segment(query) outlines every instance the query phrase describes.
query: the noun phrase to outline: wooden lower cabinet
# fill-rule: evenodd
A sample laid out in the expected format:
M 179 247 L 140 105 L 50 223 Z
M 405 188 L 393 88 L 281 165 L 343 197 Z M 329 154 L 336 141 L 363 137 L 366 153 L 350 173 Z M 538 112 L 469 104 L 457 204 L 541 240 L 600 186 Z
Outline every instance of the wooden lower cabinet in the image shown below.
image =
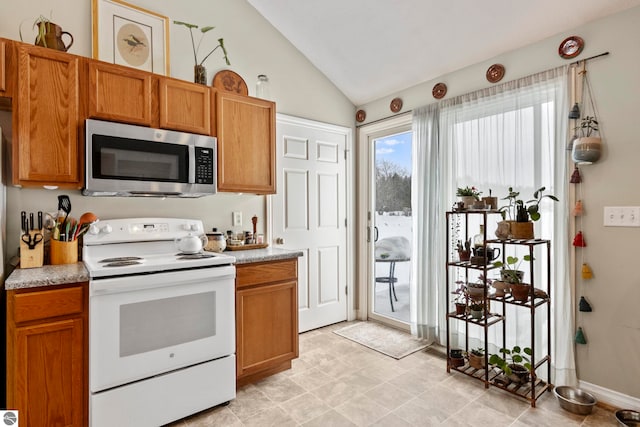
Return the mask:
M 291 360 L 298 357 L 298 311 L 297 288 L 297 259 L 293 259 L 238 265 L 236 283 L 236 347 L 237 369 L 237 387 L 253 382 L 291 367 Z
M 20 425 L 30 427 L 53 426 L 88 426 L 88 325 L 87 320 L 88 288 L 86 282 L 71 285 L 7 291 L 7 408 L 18 410 Z

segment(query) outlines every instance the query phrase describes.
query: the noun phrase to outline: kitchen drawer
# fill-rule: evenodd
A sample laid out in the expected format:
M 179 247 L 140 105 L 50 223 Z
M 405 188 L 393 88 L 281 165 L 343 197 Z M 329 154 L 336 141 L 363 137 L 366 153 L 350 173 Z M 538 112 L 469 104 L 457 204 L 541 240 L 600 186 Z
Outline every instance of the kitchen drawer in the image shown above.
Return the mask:
M 297 259 L 291 259 L 289 260 L 284 260 L 245 264 L 241 264 L 237 266 L 236 277 L 236 284 L 238 289 L 268 283 L 276 282 L 286 280 L 297 280 Z
M 70 287 L 50 289 L 37 291 L 29 290 L 17 290 L 8 292 L 9 310 L 13 309 L 12 316 L 15 324 L 31 321 L 61 316 L 77 314 L 82 314 L 85 288 L 83 285 Z

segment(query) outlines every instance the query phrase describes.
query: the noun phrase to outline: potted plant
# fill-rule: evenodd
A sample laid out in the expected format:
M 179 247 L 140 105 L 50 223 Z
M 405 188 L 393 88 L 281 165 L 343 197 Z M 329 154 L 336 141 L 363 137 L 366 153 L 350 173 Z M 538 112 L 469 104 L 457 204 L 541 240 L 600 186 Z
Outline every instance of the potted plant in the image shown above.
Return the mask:
M 197 45 L 195 44 L 192 30 L 199 28 L 197 25 L 173 20 L 174 24 L 185 26 L 189 29 L 194 57 L 195 64 L 194 69 L 194 83 L 206 84 L 206 70 L 203 64 L 214 51 L 221 47 L 226 65 L 230 65 L 226 49 L 224 45 L 224 38 L 218 38 L 218 44 L 211 50 L 199 61 L 197 54 L 205 34 L 216 27 L 208 26 L 200 28 L 200 31 L 202 35 Z
M 526 347 L 522 348 L 516 344 L 512 349 L 502 348 L 498 351 L 503 355 L 497 354 L 492 354 L 489 358 L 489 364 L 497 367 L 502 370 L 507 378 L 514 382 L 522 383 L 529 380 L 529 373 L 533 374 L 531 362 L 532 351 L 531 348 Z
M 464 354 L 463 350 L 459 349 L 452 349 L 450 350 L 449 359 L 449 365 L 452 367 L 459 367 L 464 366 Z
M 482 301 L 472 301 L 470 305 L 470 313 L 472 318 L 475 319 L 480 319 L 483 317 L 484 313 L 484 302 Z
M 581 136 L 575 139 L 572 150 L 572 158 L 575 163 L 593 163 L 600 159 L 601 151 L 601 138 L 599 134 L 598 122 L 594 116 L 586 116 L 580 120 L 580 124 L 573 129 L 580 132 Z
M 458 252 L 460 262 L 461 261 L 469 261 L 469 260 L 471 256 L 471 241 L 470 239 L 466 241 L 465 241 L 463 246 L 462 240 L 458 240 L 457 243 L 456 248 Z
M 453 301 L 455 305 L 456 311 L 456 315 L 462 315 L 466 314 L 467 304 L 468 300 L 468 296 L 467 289 L 463 281 L 457 281 L 456 283 L 458 286 L 456 290 L 452 291 L 452 294 L 457 294 Z
M 544 197 L 554 201 L 559 201 L 556 196 L 549 194 L 543 194 L 546 188 L 543 186 L 533 192 L 533 199 L 527 200 L 526 202 L 519 198 L 520 192 L 514 191 L 512 187 L 509 187 L 507 196 L 501 200 L 508 200 L 507 206 L 503 206 L 499 210 L 502 216 L 503 220 L 507 220 L 507 215 L 510 221 L 509 225 L 509 237 L 517 239 L 532 239 L 534 235 L 533 221 L 539 220 L 541 216 L 539 206 Z M 497 234 L 498 238 L 504 238 L 503 233 Z M 499 224 L 498 231 L 502 230 Z
M 485 352 L 483 348 L 476 348 L 468 352 L 467 355 L 469 362 L 470 366 L 476 369 L 485 369 Z
M 480 199 L 479 195 L 483 192 L 477 190 L 477 188 L 473 186 L 467 186 L 465 187 L 461 187 L 457 188 L 456 194 L 464 204 L 464 207 L 468 209 L 472 207 L 474 202 Z
M 531 261 L 532 259 L 531 255 L 525 255 L 521 261 L 518 257 L 511 256 L 507 256 L 506 260 L 506 264 L 501 261 L 497 261 L 493 263 L 493 267 L 502 267 L 501 274 L 502 281 L 508 283 L 514 300 L 526 302 L 530 293 L 530 285 L 522 282 L 524 275 L 524 271 L 518 269 L 522 261 Z
M 72 35 L 66 31 L 62 31 L 62 28 L 43 15 L 41 15 L 33 22 L 33 29 L 38 30 L 34 44 L 38 46 L 54 49 L 66 52 L 71 46 L 74 40 Z M 67 35 L 70 39 L 68 46 L 62 40 L 62 35 Z M 19 35 L 22 42 L 23 40 L 20 24 L 19 31 Z

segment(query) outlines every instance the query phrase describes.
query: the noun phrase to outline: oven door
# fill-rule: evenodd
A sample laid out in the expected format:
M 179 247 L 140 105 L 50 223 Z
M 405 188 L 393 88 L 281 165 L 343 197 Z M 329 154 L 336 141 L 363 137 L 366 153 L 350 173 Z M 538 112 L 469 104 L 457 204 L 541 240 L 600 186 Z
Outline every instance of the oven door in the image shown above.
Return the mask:
M 90 284 L 90 389 L 92 393 L 235 353 L 235 315 L 234 310 L 235 266 L 218 266 L 218 267 L 92 280 Z

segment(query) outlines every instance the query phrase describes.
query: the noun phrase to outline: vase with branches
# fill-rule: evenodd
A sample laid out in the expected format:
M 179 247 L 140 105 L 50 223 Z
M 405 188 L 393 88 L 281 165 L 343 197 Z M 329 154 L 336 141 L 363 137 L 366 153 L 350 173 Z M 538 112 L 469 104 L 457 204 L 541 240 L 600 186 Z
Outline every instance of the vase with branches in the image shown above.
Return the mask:
M 206 68 L 204 67 L 204 63 L 217 49 L 221 49 L 223 53 L 223 58 L 227 66 L 230 65 L 227 51 L 225 47 L 223 38 L 218 38 L 218 44 L 211 50 L 200 60 L 198 58 L 198 53 L 201 44 L 205 36 L 205 34 L 214 29 L 216 27 L 208 26 L 201 28 L 197 25 L 181 21 L 177 21 L 173 20 L 174 24 L 184 26 L 188 28 L 190 33 L 195 64 L 194 67 L 194 82 L 202 84 L 206 84 Z M 193 29 L 199 29 L 201 33 L 200 39 L 196 45 L 193 33 Z

